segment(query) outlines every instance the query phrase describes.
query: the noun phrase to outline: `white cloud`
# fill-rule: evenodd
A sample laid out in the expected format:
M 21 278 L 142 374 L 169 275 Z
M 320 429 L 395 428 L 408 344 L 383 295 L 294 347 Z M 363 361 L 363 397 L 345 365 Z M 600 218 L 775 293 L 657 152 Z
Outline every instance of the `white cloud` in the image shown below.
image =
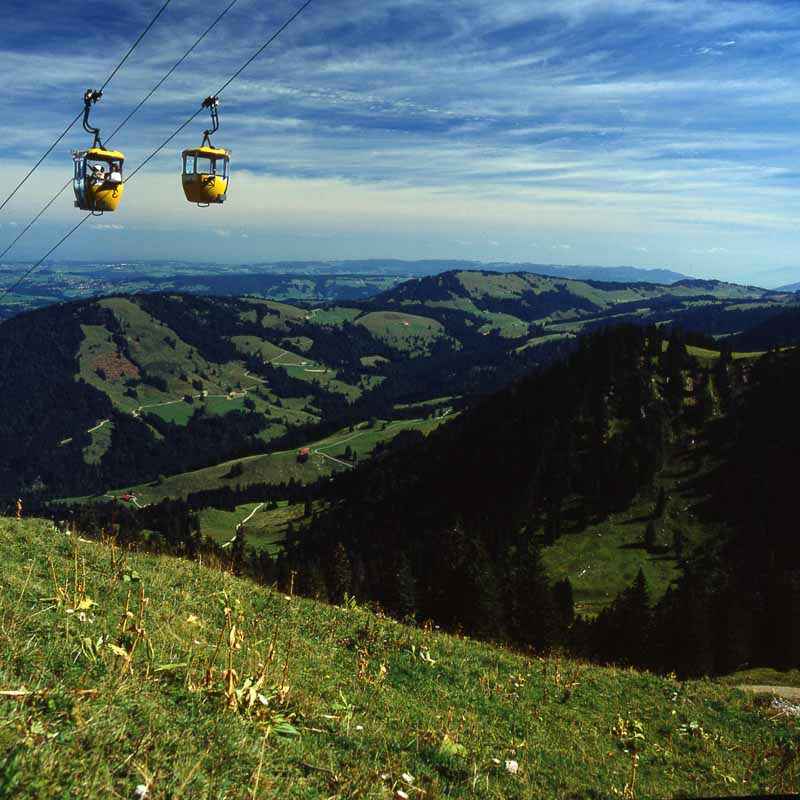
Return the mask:
M 177 174 L 179 149 L 199 141 L 206 119 L 197 119 L 128 185 L 116 218 L 151 231 L 168 227 L 180 232 L 211 222 L 217 237 L 235 236 L 229 251 L 242 253 L 282 226 L 308 238 L 338 234 L 352 237 L 354 252 L 365 237 L 419 230 L 473 247 L 524 249 L 531 235 L 551 241 L 568 236 L 575 258 L 613 236 L 618 260 L 648 230 L 649 253 L 668 259 L 695 247 L 713 263 L 710 241 L 728 234 L 762 236 L 769 247 L 796 228 L 800 216 L 793 109 L 800 100 L 800 5 L 756 0 L 561 0 L 556 5 L 518 0 L 451 0 L 433 14 L 428 0 L 340 1 L 336 11 L 309 9 L 265 57 L 254 63 L 223 95 L 218 143 L 233 150 L 233 181 L 226 206 L 199 213 L 183 199 Z M 79 107 L 87 76 L 108 74 L 109 52 L 76 51 L 66 35 L 61 45 L 51 39 L 36 53 L 0 47 L 0 68 L 14 76 L 8 96 L 27 124 L 0 120 L 0 169 L 9 184 L 37 159 Z M 195 109 L 201 96 L 219 85 L 263 39 L 289 5 L 243 0 L 214 36 L 215 54 L 191 57 L 113 141 L 126 152 L 129 172 Z M 107 135 L 215 14 L 192 2 L 179 25 L 159 23 L 111 84 L 92 116 Z M 10 207 L 16 218 L 27 220 L 69 175 L 69 149 L 86 143 L 77 125 Z M 30 40 L 57 27 L 32 3 L 18 21 Z M 60 225 L 77 219 L 67 191 L 46 217 Z M 76 14 L 77 0 L 63 0 L 63 14 Z M 147 9 L 125 8 L 143 26 Z M 54 46 L 60 54 L 58 72 L 52 69 Z M 114 36 L 131 36 L 131 23 Z M 348 33 L 337 25 L 346 17 Z

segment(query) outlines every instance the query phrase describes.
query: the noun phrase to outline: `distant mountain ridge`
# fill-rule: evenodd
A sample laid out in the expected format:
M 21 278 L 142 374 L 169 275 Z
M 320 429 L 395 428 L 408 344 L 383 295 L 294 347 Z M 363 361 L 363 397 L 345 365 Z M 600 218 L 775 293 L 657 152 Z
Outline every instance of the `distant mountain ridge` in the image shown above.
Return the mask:
M 670 270 L 626 267 L 572 266 L 526 263 L 484 262 L 464 260 L 432 260 L 365 259 L 357 260 L 255 262 L 236 265 L 174 261 L 137 261 L 94 263 L 70 262 L 49 263 L 0 303 L 0 321 L 22 312 L 60 302 L 116 293 L 174 291 L 222 296 L 252 295 L 275 300 L 321 302 L 364 300 L 410 278 L 431 276 L 450 271 L 490 271 L 502 274 L 524 272 L 557 278 L 595 282 L 669 285 L 688 278 Z M 0 263 L 0 286 L 12 283 L 15 276 L 26 268 L 26 262 Z
M 670 269 L 625 266 L 565 265 L 528 262 L 488 262 L 473 260 L 441 259 L 419 260 L 384 259 L 364 259 L 360 260 L 321 261 L 292 261 L 270 262 L 247 265 L 249 269 L 256 268 L 271 272 L 281 272 L 287 274 L 305 274 L 311 271 L 326 273 L 363 273 L 400 274 L 412 276 L 427 276 L 455 270 L 479 271 L 486 270 L 503 273 L 516 272 L 527 272 L 553 277 L 610 282 L 638 282 L 664 284 L 668 285 L 690 277 Z

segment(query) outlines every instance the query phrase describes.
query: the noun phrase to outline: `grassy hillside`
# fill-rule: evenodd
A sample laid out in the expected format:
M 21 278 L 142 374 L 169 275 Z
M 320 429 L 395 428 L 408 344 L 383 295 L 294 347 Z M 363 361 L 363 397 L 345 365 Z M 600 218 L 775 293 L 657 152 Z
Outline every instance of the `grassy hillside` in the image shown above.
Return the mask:
M 490 394 L 515 379 L 562 356 L 582 332 L 631 319 L 638 324 L 677 324 L 723 338 L 761 325 L 759 340 L 777 331 L 781 344 L 792 344 L 797 295 L 710 281 L 681 281 L 669 286 L 641 283 L 603 283 L 531 274 L 460 270 L 404 283 L 373 299 L 314 305 L 255 298 L 207 297 L 172 292 L 109 297 L 47 308 L 3 322 L 0 331 L 0 362 L 10 390 L 0 400 L 0 440 L 7 442 L 0 450 L 0 492 L 6 496 L 79 494 L 200 468 L 260 449 L 261 445 L 321 421 L 332 426 L 388 414 L 393 404 L 424 401 L 445 394 L 469 399 Z M 8 454 L 14 448 L 25 453 L 24 465 Z
M 523 272 L 454 271 L 439 275 L 411 280 L 389 290 L 371 302 L 385 307 L 402 306 L 417 313 L 429 310 L 436 319 L 445 310 L 468 315 L 484 335 L 496 330 L 503 337 L 520 338 L 526 335 L 529 325 L 538 326 L 528 344 L 537 347 L 544 343 L 543 334 L 576 333 L 603 320 L 638 319 L 655 323 L 682 323 L 695 330 L 729 335 L 761 321 L 798 302 L 793 294 L 715 281 L 682 280 L 667 286 L 648 283 L 617 283 L 568 279 Z
M 443 326 L 434 319 L 408 314 L 389 311 L 374 311 L 357 318 L 357 324 L 361 325 L 367 329 L 372 335 L 396 349 L 414 354 L 427 352 L 432 342 L 445 335 Z
M 276 509 L 265 509 L 266 503 L 248 503 L 237 506 L 235 510 L 229 511 L 216 508 L 207 508 L 202 510 L 199 515 L 201 535 L 212 539 L 219 544 L 226 545 L 237 535 L 237 526 L 244 524 L 245 547 L 258 551 L 266 550 L 271 555 L 278 555 L 286 538 L 288 525 L 292 524 L 296 530 L 300 530 L 306 522 L 304 515 L 304 503 L 289 503 L 285 501 L 279 501 Z
M 188 798 L 495 798 L 555 798 L 725 796 L 798 791 L 798 724 L 739 691 L 707 682 L 682 682 L 645 673 L 591 666 L 564 659 L 532 657 L 425 629 L 408 628 L 349 604 L 342 609 L 279 594 L 188 561 L 130 553 L 68 537 L 37 521 L 0 520 L 2 655 L 0 662 L 0 795 L 19 799 L 43 797 L 131 797 L 140 785 L 153 797 Z
M 159 484 L 149 483 L 110 492 L 115 495 L 127 490 L 133 492 L 141 504 L 156 503 L 168 498 L 185 498 L 187 494 L 198 490 L 256 483 L 281 484 L 294 480 L 302 484 L 312 483 L 322 476 L 348 469 L 348 462 L 344 462 L 346 448 L 350 448 L 357 461 L 367 459 L 379 442 L 388 442 L 403 431 L 418 430 L 426 434 L 434 430 L 450 417 L 441 416 L 429 419 L 403 420 L 392 422 L 377 420 L 373 424 L 363 423 L 352 431 L 343 430 L 308 445 L 311 452 L 307 461 L 299 463 L 296 449 L 261 454 L 228 461 L 207 468 L 165 477 Z
M 674 453 L 669 462 L 657 477 L 656 485 L 664 490 L 668 499 L 663 515 L 659 517 L 654 514 L 658 493 L 656 489 L 649 489 L 636 496 L 628 507 L 601 520 L 591 522 L 579 530 L 571 529 L 542 551 L 542 559 L 549 578 L 554 581 L 569 577 L 572 586 L 576 613 L 592 616 L 607 606 L 625 589 L 632 584 L 639 570 L 643 571 L 652 599 L 658 600 L 672 583 L 678 580 L 682 572 L 674 547 L 676 533 L 683 537 L 683 550 L 688 553 L 717 534 L 714 526 L 696 517 L 696 507 L 703 499 L 697 488 L 697 481 L 704 473 L 705 468 L 696 451 L 688 447 Z M 645 545 L 645 531 L 651 521 L 655 526 L 655 540 L 651 548 Z

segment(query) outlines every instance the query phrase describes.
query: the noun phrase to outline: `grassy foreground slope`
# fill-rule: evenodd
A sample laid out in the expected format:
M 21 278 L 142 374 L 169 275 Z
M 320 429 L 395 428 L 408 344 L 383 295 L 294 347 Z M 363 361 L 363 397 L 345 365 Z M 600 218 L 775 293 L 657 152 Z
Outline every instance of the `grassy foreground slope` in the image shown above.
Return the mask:
M 337 608 L 279 594 L 188 561 L 118 551 L 61 534 L 44 522 L 0 519 L 0 551 L 5 567 L 0 576 L 0 796 L 83 798 L 131 797 L 139 785 L 153 798 L 382 798 L 675 797 L 790 792 L 799 789 L 797 724 L 783 717 L 769 720 L 758 702 L 732 689 L 705 682 L 681 682 L 644 673 L 520 655 L 496 647 L 398 624 L 354 606 Z

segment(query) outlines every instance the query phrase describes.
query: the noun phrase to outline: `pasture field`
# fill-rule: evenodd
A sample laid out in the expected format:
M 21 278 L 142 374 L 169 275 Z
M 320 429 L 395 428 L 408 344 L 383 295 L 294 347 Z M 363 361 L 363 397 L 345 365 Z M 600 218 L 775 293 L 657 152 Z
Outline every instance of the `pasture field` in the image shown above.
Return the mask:
M 371 356 L 364 356 L 360 358 L 360 362 L 362 366 L 367 367 L 375 367 L 388 362 L 390 360 L 380 355 L 373 355 Z
M 352 322 L 364 312 L 359 309 L 342 306 L 330 307 L 314 309 L 310 312 L 309 321 L 314 324 L 329 326 L 341 326 L 343 322 Z
M 129 299 L 114 297 L 98 301 L 98 305 L 113 312 L 123 330 L 131 354 L 138 366 L 119 353 L 110 333 L 105 327 L 96 325 L 81 325 L 84 336 L 78 356 L 79 370 L 77 375 L 108 395 L 116 407 L 128 414 L 147 406 L 162 408 L 159 404 L 199 393 L 193 382 L 199 381 L 210 394 L 225 394 L 230 388 L 247 381 L 243 365 L 237 362 L 218 364 L 207 361 L 195 348 L 184 342 L 168 328 Z M 164 391 L 141 381 L 141 370 L 148 375 L 164 380 L 166 387 Z M 174 408 L 164 414 L 182 420 L 189 416 Z M 127 393 L 132 387 L 134 395 Z
M 141 504 L 156 503 L 168 498 L 185 498 L 187 494 L 200 490 L 257 483 L 278 484 L 295 480 L 301 484 L 314 483 L 319 477 L 350 468 L 350 462 L 341 463 L 335 459 L 344 460 L 345 449 L 349 446 L 359 461 L 370 455 L 378 442 L 388 442 L 403 430 L 419 430 L 427 434 L 450 417 L 440 417 L 432 420 L 406 420 L 391 422 L 376 420 L 372 427 L 360 426 L 352 432 L 346 429 L 308 445 L 312 455 L 304 462 L 299 462 L 296 449 L 250 456 L 198 470 L 165 477 L 159 484 L 147 483 L 115 490 L 109 494 L 119 495 L 126 491 L 134 493 Z
M 337 371 L 326 367 L 316 362 L 309 361 L 299 365 L 286 365 L 285 370 L 293 378 L 311 383 L 317 383 L 326 390 L 344 395 L 350 401 L 358 399 L 361 395 L 364 388 L 368 388 L 379 383 L 382 378 L 375 376 L 364 376 L 363 385 L 352 385 L 337 379 Z M 284 363 L 280 362 L 275 365 L 284 367 Z
M 111 421 L 100 421 L 90 433 L 91 441 L 83 450 L 83 457 L 86 463 L 93 464 L 98 464 L 110 446 L 115 423 Z
M 289 524 L 293 525 L 296 530 L 300 530 L 308 520 L 304 515 L 304 503 L 290 504 L 286 501 L 278 501 L 277 508 L 268 510 L 262 503 L 251 503 L 240 505 L 233 511 L 211 508 L 203 509 L 199 515 L 202 536 L 207 536 L 220 544 L 226 544 L 232 540 L 238 524 L 248 519 L 244 527 L 246 547 L 256 551 L 266 550 L 272 557 L 279 552 L 286 537 Z
M 410 354 L 427 351 L 431 342 L 446 335 L 444 328 L 438 321 L 431 318 L 394 311 L 378 311 L 365 314 L 356 320 L 356 324 L 362 325 L 374 336 L 392 347 Z
M 566 332 L 558 333 L 547 334 L 529 339 L 526 343 L 517 348 L 516 352 L 520 352 L 531 347 L 536 347 L 540 345 L 559 340 L 575 338 L 574 334 Z
M 703 361 L 708 362 L 716 360 L 720 357 L 719 351 L 711 350 L 691 345 L 687 345 L 687 351 L 691 356 Z M 764 351 L 755 351 L 753 352 L 733 352 L 731 356 L 733 360 L 756 360 L 765 354 Z
M 308 318 L 309 310 L 278 301 L 247 298 L 247 302 L 264 307 L 269 313 L 265 314 L 262 320 L 262 325 L 269 328 L 278 327 L 283 327 L 287 320 L 303 321 Z
M 692 507 L 701 499 L 692 492 L 691 479 L 699 476 L 706 467 L 700 462 L 696 462 L 688 451 L 677 457 L 658 475 L 657 484 L 665 489 L 667 498 L 666 511 L 660 519 L 653 516 L 658 491 L 639 495 L 625 512 L 613 513 L 605 520 L 591 524 L 579 532 L 565 532 L 552 545 L 542 548 L 542 561 L 552 581 L 568 577 L 572 585 L 576 613 L 593 616 L 613 601 L 617 594 L 630 586 L 641 568 L 646 579 L 652 602 L 656 602 L 681 572 L 673 547 L 675 533 L 679 531 L 683 538 L 686 552 L 705 541 L 712 533 L 707 524 L 698 519 Z M 649 551 L 643 543 L 646 526 L 652 518 L 656 528 L 656 546 Z
M 231 341 L 241 353 L 248 355 L 260 355 L 265 362 L 272 363 L 278 359 L 291 358 L 302 360 L 297 356 L 287 351 L 283 348 L 267 340 L 254 336 L 246 335 L 232 336 Z

